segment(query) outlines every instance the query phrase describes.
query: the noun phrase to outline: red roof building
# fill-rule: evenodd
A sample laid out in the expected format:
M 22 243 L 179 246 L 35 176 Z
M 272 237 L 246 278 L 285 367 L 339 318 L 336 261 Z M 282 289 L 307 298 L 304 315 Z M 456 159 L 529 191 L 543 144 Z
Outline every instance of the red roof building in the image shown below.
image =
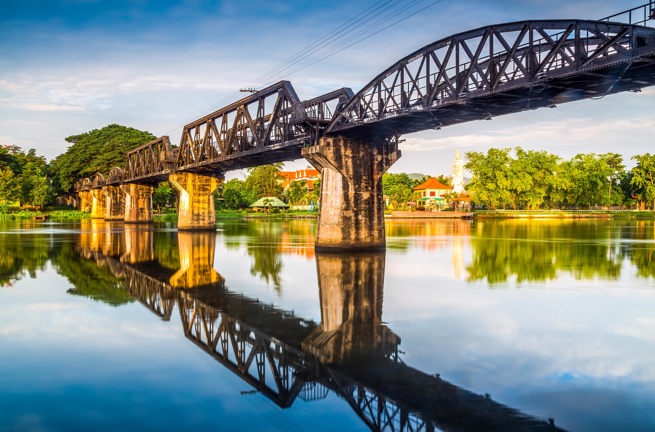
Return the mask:
M 446 197 L 450 195 L 453 191 L 453 186 L 448 186 L 443 184 L 433 177 L 430 177 L 423 183 L 413 188 L 414 192 L 419 194 L 418 201 L 422 207 L 429 209 L 438 209 L 446 204 Z

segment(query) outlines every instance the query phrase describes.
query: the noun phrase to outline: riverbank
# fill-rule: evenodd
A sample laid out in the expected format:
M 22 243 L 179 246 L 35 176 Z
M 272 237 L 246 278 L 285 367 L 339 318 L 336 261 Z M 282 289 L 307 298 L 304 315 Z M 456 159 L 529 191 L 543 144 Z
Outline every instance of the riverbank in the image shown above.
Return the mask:
M 655 219 L 655 211 L 623 210 L 480 210 L 472 212 L 444 211 L 429 212 L 423 211 L 395 211 L 385 214 L 385 219 L 541 219 L 564 218 L 629 219 L 651 220 Z M 306 211 L 258 212 L 235 210 L 222 210 L 216 212 L 216 221 L 232 219 L 316 219 L 319 213 Z M 90 213 L 75 210 L 23 211 L 0 214 L 0 220 L 32 219 L 39 220 L 51 219 L 58 220 L 77 220 L 90 218 Z M 177 222 L 177 212 L 167 212 L 160 215 L 154 214 L 152 219 L 156 222 Z
M 568 218 L 583 218 L 614 219 L 624 218 L 631 219 L 641 219 L 650 220 L 655 219 L 655 211 L 627 210 L 478 210 L 473 213 L 475 219 L 501 219 L 510 218 L 533 219 Z
M 394 219 L 469 219 L 473 218 L 474 214 L 470 212 L 450 211 L 393 211 L 389 214 L 385 214 L 385 218 Z

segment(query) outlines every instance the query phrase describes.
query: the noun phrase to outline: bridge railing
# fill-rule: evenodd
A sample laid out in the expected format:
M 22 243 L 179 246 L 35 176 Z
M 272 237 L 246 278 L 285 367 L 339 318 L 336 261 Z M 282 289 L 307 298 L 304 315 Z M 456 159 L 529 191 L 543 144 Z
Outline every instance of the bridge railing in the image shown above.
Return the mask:
M 655 19 L 655 1 L 648 2 L 649 3 L 626 10 L 601 19 L 600 21 L 618 22 L 637 25 L 648 25 L 653 26 L 653 23 L 648 22 Z

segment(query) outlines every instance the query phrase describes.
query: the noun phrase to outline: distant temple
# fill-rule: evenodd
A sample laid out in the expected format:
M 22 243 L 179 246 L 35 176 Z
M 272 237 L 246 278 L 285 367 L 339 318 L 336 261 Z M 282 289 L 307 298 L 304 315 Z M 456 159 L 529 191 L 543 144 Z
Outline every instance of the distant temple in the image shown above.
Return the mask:
M 452 166 L 452 172 L 453 192 L 459 195 L 465 192 L 464 185 L 463 170 L 464 172 L 464 163 L 461 159 L 459 150 L 456 150 L 455 160 Z

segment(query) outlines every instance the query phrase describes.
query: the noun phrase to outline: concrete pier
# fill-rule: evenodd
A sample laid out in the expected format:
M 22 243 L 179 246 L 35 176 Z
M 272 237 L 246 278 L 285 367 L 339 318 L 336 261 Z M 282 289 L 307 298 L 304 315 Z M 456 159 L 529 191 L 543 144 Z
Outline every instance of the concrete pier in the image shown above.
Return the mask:
M 106 199 L 106 207 L 105 220 L 124 220 L 125 216 L 125 192 L 118 186 L 106 186 L 102 189 Z
M 101 187 L 96 189 L 91 189 L 89 192 L 92 199 L 91 212 L 91 219 L 105 219 L 107 205 L 106 201 L 106 197 Z
M 125 206 L 124 221 L 127 223 L 148 223 L 152 222 L 153 211 L 152 210 L 152 195 L 155 189 L 154 186 L 131 183 L 120 185 L 122 191 L 125 193 Z
M 384 209 L 382 185 L 382 176 L 400 156 L 396 139 L 379 139 L 365 140 L 342 137 L 320 138 L 319 144 L 302 149 L 302 155 L 322 174 L 321 189 L 321 198 L 316 245 L 317 250 L 345 251 L 350 250 L 373 250 L 385 248 Z
M 220 178 L 201 175 L 193 173 L 183 172 L 169 174 L 169 181 L 179 193 L 178 216 L 178 230 L 216 230 L 216 218 L 213 192 L 219 187 L 223 180 Z
M 90 191 L 86 190 L 88 191 L 82 191 L 78 192 L 79 198 L 79 208 L 81 211 L 90 212 L 92 209 L 92 205 L 93 199 Z

